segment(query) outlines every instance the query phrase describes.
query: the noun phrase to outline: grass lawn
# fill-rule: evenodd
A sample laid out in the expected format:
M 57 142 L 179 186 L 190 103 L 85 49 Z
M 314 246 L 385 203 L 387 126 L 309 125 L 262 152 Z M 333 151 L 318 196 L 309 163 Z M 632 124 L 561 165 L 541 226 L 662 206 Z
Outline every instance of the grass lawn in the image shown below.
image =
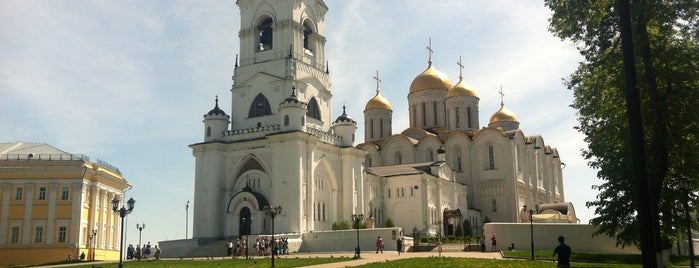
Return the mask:
M 535 261 L 506 259 L 506 260 L 475 259 L 461 258 L 440 258 L 434 257 L 432 258 L 419 258 L 395 260 L 388 262 L 367 264 L 359 267 L 441 267 L 493 267 L 516 268 L 552 268 L 557 266 L 551 261 L 545 261 L 539 260 Z M 635 264 L 609 264 L 603 263 L 599 264 L 595 263 L 572 263 L 572 267 L 622 268 L 641 267 L 641 265 Z
M 235 267 L 266 268 L 271 267 L 271 259 L 255 259 L 251 260 L 237 259 L 228 259 L 222 260 L 219 259 L 215 260 L 179 260 L 155 261 L 151 260 L 145 261 L 133 261 L 125 262 L 124 266 L 129 268 L 134 267 L 170 267 L 177 268 L 200 267 Z M 353 260 L 350 258 L 296 258 L 291 257 L 287 258 L 275 258 L 275 267 L 302 267 L 312 265 L 327 263 L 339 262 Z M 118 268 L 118 262 L 106 264 L 98 264 L 94 267 L 111 268 Z M 91 268 L 93 264 L 83 264 L 69 267 L 82 268 Z M 342 267 L 342 265 L 337 266 Z

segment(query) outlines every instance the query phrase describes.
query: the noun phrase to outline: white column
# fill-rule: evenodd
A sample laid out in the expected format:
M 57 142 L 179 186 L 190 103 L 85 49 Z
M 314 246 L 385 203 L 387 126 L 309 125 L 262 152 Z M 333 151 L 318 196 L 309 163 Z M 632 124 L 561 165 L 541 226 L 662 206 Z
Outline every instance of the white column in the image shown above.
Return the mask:
M 82 183 L 82 179 L 80 182 L 76 182 L 72 184 L 72 191 L 73 195 L 72 200 L 72 209 L 71 218 L 68 230 L 70 230 L 68 242 L 70 244 L 76 246 L 80 237 L 81 217 L 81 212 L 83 200 L 82 199 L 83 195 L 83 191 L 87 191 L 87 185 Z
M 28 245 L 31 241 L 31 232 L 32 234 L 31 226 L 33 199 L 35 184 L 33 183 L 27 183 L 25 187 L 25 194 L 24 198 L 25 202 L 24 203 L 25 205 L 22 235 L 22 245 L 24 246 Z
M 2 230 L 0 233 L 0 247 L 4 247 L 5 243 L 7 240 L 7 232 L 4 230 L 8 230 L 8 218 L 10 198 L 11 194 L 11 190 L 13 185 L 9 183 L 3 183 L 0 187 L 2 187 L 2 199 L 1 206 L 2 204 L 0 215 L 0 230 Z
M 46 234 L 46 239 L 45 243 L 48 245 L 53 244 L 54 241 L 53 236 L 55 226 L 55 213 L 56 201 L 58 197 L 58 193 L 57 192 L 59 188 L 58 187 L 57 183 L 49 183 L 49 193 L 48 197 L 49 203 L 47 220 L 47 224 L 45 228 Z

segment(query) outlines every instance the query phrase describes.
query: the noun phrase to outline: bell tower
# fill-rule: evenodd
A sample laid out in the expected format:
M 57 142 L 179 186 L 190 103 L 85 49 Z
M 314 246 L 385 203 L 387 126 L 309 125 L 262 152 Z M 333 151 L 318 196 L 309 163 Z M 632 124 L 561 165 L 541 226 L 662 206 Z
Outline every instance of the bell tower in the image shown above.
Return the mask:
M 236 62 L 232 89 L 231 130 L 281 125 L 277 115 L 279 106 L 289 95 L 291 88 L 296 88 L 299 100 L 308 104 L 308 117 L 307 124 L 314 128 L 326 131 L 331 127 L 331 98 L 329 76 L 324 51 L 325 44 L 324 29 L 324 17 L 329 9 L 322 0 L 286 0 L 268 1 L 238 0 L 241 20 L 239 33 L 240 47 L 240 63 Z

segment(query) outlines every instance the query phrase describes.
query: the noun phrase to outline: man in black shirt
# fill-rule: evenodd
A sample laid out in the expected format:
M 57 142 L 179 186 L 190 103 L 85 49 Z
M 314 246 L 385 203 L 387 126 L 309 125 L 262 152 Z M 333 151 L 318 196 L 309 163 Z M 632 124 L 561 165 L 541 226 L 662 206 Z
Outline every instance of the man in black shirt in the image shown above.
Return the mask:
M 571 248 L 567 245 L 564 243 L 564 239 L 563 235 L 558 237 L 559 245 L 555 249 L 553 254 L 554 258 L 557 254 L 558 255 L 557 262 L 558 262 L 557 267 L 560 268 L 569 268 L 570 266 L 570 262 Z

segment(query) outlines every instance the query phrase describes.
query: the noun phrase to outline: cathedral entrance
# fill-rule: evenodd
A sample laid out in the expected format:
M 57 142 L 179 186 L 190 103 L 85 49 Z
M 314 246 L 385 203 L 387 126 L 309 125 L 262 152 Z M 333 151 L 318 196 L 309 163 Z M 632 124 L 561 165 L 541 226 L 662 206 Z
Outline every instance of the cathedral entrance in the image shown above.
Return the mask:
M 244 207 L 240 210 L 239 217 L 239 237 L 246 236 L 250 234 L 251 216 L 251 212 L 249 208 L 248 207 Z

